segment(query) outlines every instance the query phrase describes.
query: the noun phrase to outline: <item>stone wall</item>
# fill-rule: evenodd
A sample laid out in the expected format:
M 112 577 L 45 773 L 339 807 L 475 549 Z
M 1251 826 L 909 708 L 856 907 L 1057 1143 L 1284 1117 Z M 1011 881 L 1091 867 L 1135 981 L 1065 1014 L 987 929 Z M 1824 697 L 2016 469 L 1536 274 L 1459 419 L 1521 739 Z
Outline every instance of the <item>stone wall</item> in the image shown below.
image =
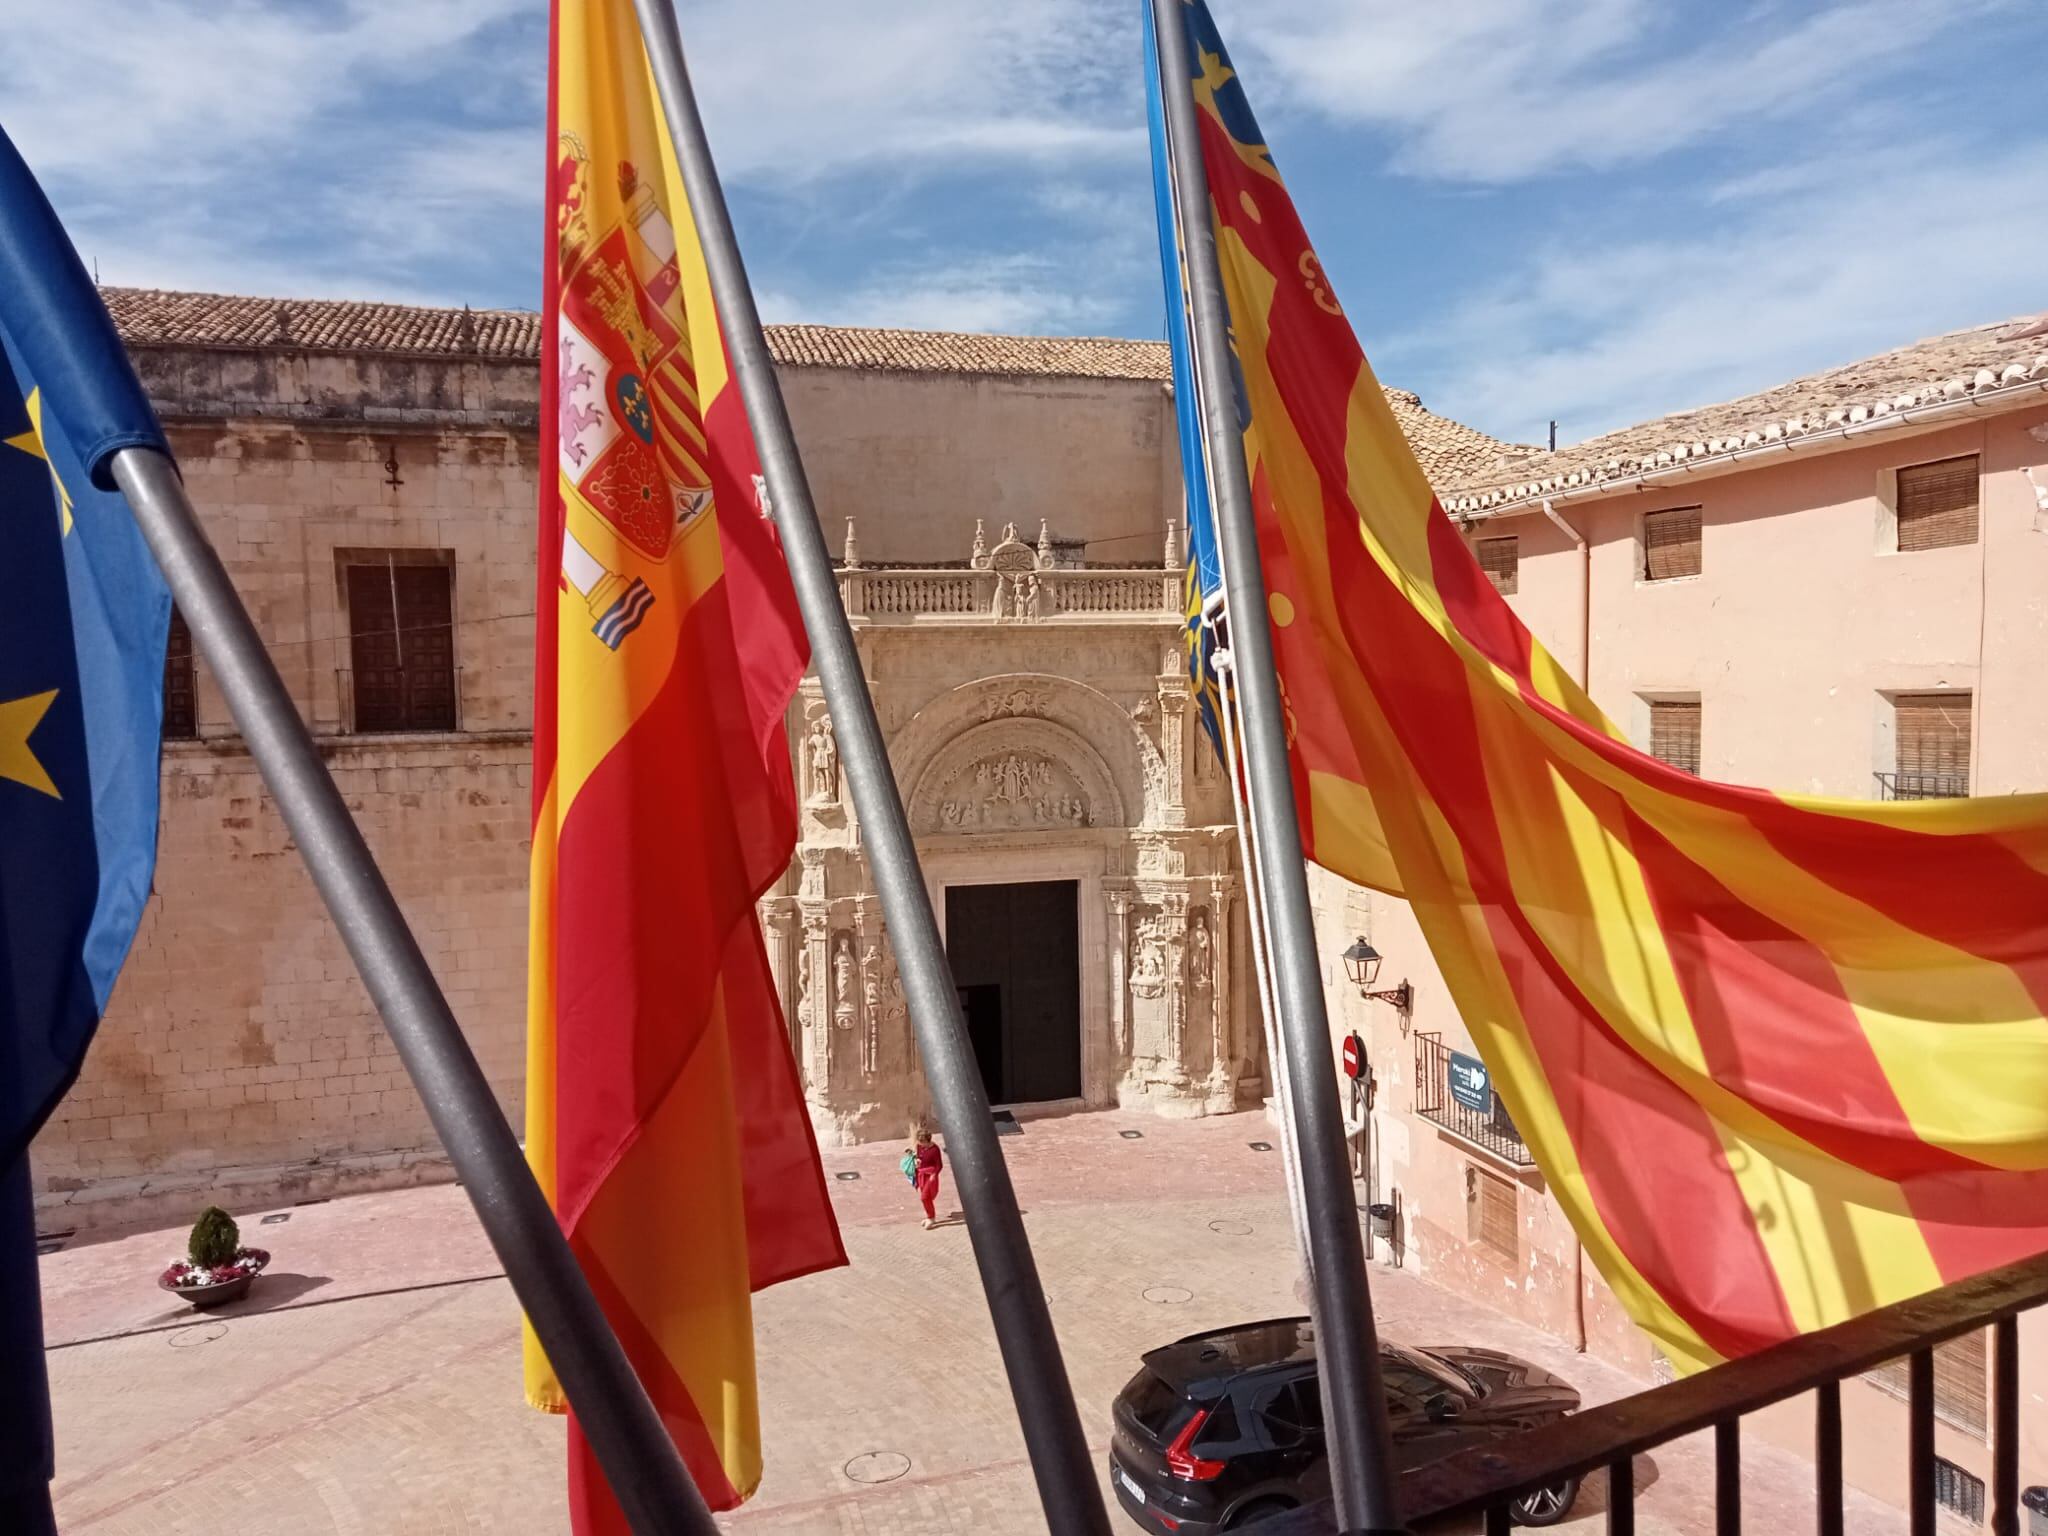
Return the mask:
M 192 498 L 509 1114 L 518 1119 L 523 1064 L 536 445 L 531 366 L 308 354 L 143 349 L 137 363 L 165 418 Z M 55 1229 L 146 1216 L 171 1218 L 238 1190 L 261 1203 L 447 1175 L 427 1119 L 203 664 L 197 669 L 198 740 L 165 744 L 159 865 L 142 926 L 80 1080 L 32 1150 L 43 1226 Z M 452 566 L 459 732 L 384 736 L 350 735 L 350 649 L 338 551 L 429 551 Z
M 410 919 L 508 1114 L 518 1122 L 523 1061 L 538 389 L 532 364 L 503 360 L 152 346 L 137 353 L 199 512 Z M 78 1085 L 33 1149 L 45 1228 L 182 1215 L 216 1197 L 246 1205 L 447 1175 L 425 1116 L 202 664 L 197 673 L 198 741 L 167 744 L 157 882 L 136 944 Z M 862 633 L 886 728 L 936 754 L 983 720 L 956 713 L 986 680 L 1023 672 L 1061 693 L 1058 706 L 1014 720 L 1015 749 L 1101 764 L 1098 780 L 1061 780 L 1067 824 L 965 838 L 926 828 L 933 868 L 957 882 L 997 861 L 1083 879 L 1088 1101 L 1227 1109 L 1261 1084 L 1243 919 L 1224 787 L 1197 767 L 1168 583 L 1137 582 L 1145 611 L 997 625 L 984 613 Z M 869 561 L 965 563 L 978 520 L 1081 541 L 1085 560 L 1158 570 L 1177 487 L 1168 397 L 1157 383 L 788 369 L 784 381 L 834 543 L 855 516 Z M 878 966 L 893 966 L 850 815 L 836 793 L 807 807 L 804 852 L 767 908 L 773 952 L 818 1125 L 828 1138 L 895 1133 L 925 1102 L 905 1015 L 878 973 L 874 1040 L 802 997 L 803 934 L 856 932 Z M 459 729 L 438 735 L 355 735 L 343 554 L 401 551 L 451 567 Z M 823 707 L 811 683 L 791 714 L 799 738 Z

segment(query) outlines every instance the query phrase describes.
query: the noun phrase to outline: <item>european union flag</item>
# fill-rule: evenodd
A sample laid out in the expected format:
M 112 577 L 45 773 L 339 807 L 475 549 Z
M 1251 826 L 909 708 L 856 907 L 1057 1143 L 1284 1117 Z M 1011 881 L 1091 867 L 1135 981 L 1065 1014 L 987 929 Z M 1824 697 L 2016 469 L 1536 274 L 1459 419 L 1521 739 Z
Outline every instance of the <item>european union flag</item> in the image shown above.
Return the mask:
M 170 597 L 124 499 L 113 489 L 111 460 L 122 448 L 166 446 L 105 309 L 45 199 L 4 133 L 0 131 L 0 1384 L 0 1532 L 54 1532 L 48 1489 L 53 1463 L 27 1146 L 76 1075 L 133 937 L 151 884 L 157 823 L 161 693 Z

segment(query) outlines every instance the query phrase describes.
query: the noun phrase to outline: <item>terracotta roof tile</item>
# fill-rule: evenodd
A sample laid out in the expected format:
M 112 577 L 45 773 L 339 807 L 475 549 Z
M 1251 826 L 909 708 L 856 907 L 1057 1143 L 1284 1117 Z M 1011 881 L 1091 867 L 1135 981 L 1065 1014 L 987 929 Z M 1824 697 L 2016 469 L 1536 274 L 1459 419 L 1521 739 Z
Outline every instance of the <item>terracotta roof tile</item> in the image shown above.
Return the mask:
M 516 359 L 537 357 L 540 317 L 526 311 L 443 309 L 361 301 L 285 300 L 112 287 L 100 291 L 125 341 L 132 345 L 299 349 Z
M 540 346 L 540 315 L 526 311 L 449 309 L 347 300 L 289 300 L 112 287 L 100 290 L 129 345 L 246 349 L 283 349 L 533 361 Z M 781 364 L 857 370 L 1165 381 L 1171 376 L 1168 350 L 1164 342 L 1105 338 L 1036 337 L 795 324 L 766 326 L 771 352 Z M 1387 398 L 1432 481 L 1481 475 L 1533 452 L 1427 411 L 1411 391 L 1386 389 Z
M 1954 332 L 1801 378 L 1731 402 L 1675 413 L 1549 453 L 1531 449 L 1526 457 L 1437 482 L 1447 510 L 1463 515 L 1491 512 L 1542 497 L 1710 461 L 1923 408 L 2048 382 L 2048 316 L 2029 316 Z

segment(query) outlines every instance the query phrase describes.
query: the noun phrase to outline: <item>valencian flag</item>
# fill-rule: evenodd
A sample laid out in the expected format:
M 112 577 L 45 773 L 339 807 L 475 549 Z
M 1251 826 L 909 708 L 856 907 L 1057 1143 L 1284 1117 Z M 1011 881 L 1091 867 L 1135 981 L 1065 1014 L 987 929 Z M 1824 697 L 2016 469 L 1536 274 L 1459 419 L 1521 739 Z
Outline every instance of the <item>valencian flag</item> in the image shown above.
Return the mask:
M 115 491 L 109 463 L 122 448 L 166 445 L 107 313 L 44 197 L 4 133 L 0 132 L 0 702 L 0 1383 L 0 1528 L 12 1534 L 52 1531 L 47 1484 L 54 1470 L 28 1160 L 29 1142 L 76 1077 L 149 895 L 155 853 L 162 684 L 170 598 L 124 499 Z
M 1409 901 L 1500 1093 L 1597 1265 L 1632 1314 L 1682 1367 L 1740 1355 L 2048 1248 L 2048 796 L 1903 803 L 1834 802 L 1703 781 L 1636 752 L 1508 610 L 1432 497 L 1298 219 L 1205 6 L 1179 8 L 1190 37 L 1197 118 L 1242 390 L 1240 405 L 1306 847 L 1326 869 Z
M 527 1154 L 609 1318 L 712 1508 L 730 1508 L 754 1491 L 761 1473 L 750 1291 L 845 1261 L 753 905 L 791 860 L 796 807 L 783 717 L 808 658 L 672 149 L 662 124 L 631 0 L 557 0 L 553 7 L 546 312 L 535 715 Z M 624 1520 L 572 1418 L 569 1478 L 577 1532 L 625 1531 Z M 527 1391 L 536 1406 L 564 1410 L 561 1391 L 529 1333 Z

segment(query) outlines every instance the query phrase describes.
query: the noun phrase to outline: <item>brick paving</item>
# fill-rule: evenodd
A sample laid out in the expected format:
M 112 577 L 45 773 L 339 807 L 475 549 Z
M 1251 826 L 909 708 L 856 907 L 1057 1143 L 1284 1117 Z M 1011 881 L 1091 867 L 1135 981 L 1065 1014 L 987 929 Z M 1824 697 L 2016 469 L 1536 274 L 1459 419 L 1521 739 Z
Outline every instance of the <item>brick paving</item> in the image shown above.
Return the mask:
M 240 1528 L 360 1536 L 476 1531 L 553 1536 L 565 1530 L 561 1424 L 520 1403 L 516 1308 L 458 1188 L 401 1190 L 294 1209 L 285 1223 L 244 1222 L 275 1260 L 248 1303 L 204 1317 L 170 1306 L 152 1282 L 181 1239 L 164 1229 L 113 1234 L 43 1260 L 59 1435 L 58 1513 L 66 1533 L 166 1536 Z M 853 1265 L 775 1289 L 757 1300 L 767 1474 L 756 1501 L 721 1521 L 730 1530 L 864 1536 L 1032 1532 L 1044 1529 L 962 1225 L 924 1232 L 890 1144 L 828 1153 L 832 1185 Z M 1247 1145 L 1275 1135 L 1255 1114 L 1187 1122 L 1112 1113 L 1030 1121 L 1004 1142 L 1091 1446 L 1106 1448 L 1109 1404 L 1145 1347 L 1209 1325 L 1300 1310 L 1278 1156 Z M 1389 1337 L 1499 1345 L 1559 1371 L 1597 1402 L 1642 1385 L 1503 1315 L 1386 1268 L 1374 1269 L 1376 1310 Z M 1691 1536 L 1711 1530 L 1711 1458 L 1703 1442 L 1662 1449 L 1638 1467 L 1640 1527 Z M 1754 1443 L 1745 1447 L 1745 1497 L 1752 1519 L 1811 1520 L 1810 1468 L 1796 1457 Z M 1850 1527 L 1861 1534 L 1901 1528 L 1898 1512 L 1851 1493 Z M 1590 1486 L 1571 1525 L 1594 1530 L 1605 1500 Z

